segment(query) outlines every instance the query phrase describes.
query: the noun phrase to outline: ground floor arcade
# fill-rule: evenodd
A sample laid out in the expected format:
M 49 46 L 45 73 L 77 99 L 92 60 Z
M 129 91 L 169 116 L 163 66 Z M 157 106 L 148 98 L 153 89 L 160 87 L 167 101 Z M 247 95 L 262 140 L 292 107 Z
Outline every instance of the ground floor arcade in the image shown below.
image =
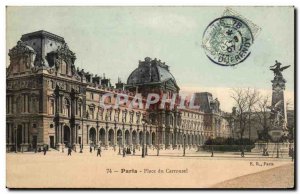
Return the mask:
M 49 122 L 47 124 L 36 126 L 31 123 L 21 122 L 22 123 L 7 122 L 7 134 L 6 138 L 7 142 L 7 151 L 32 151 L 43 148 L 46 144 L 50 148 L 60 150 L 66 147 L 71 147 L 78 150 L 81 147 L 97 146 L 110 147 L 138 147 L 144 144 L 150 146 L 166 148 L 177 148 L 181 147 L 185 144 L 189 148 L 195 147 L 203 144 L 210 136 L 210 134 L 198 131 L 168 128 L 148 125 L 143 126 L 139 125 L 128 125 L 120 123 L 104 123 L 97 122 L 76 123 L 75 125 L 71 125 L 66 122 L 61 122 L 57 124 Z

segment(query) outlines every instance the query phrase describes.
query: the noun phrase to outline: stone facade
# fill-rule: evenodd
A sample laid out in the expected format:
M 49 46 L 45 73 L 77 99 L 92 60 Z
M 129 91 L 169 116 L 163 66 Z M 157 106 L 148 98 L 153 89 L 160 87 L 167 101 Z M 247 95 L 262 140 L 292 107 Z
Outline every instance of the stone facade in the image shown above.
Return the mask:
M 76 55 L 71 51 L 63 38 L 45 31 L 38 31 L 24 35 L 14 48 L 9 51 L 10 63 L 7 69 L 7 88 L 6 95 L 7 133 L 6 137 L 7 151 L 27 151 L 41 149 L 46 143 L 51 149 L 62 150 L 66 146 L 70 146 L 74 149 L 79 149 L 80 146 L 87 147 L 91 145 L 109 147 L 125 146 L 138 147 L 143 144 L 165 148 L 180 148 L 184 142 L 190 147 L 201 145 L 208 138 L 223 135 L 220 131 L 228 129 L 228 124 L 221 114 L 215 112 L 207 113 L 200 110 L 175 109 L 171 110 L 167 107 L 161 110 L 156 106 L 145 109 L 135 108 L 129 109 L 123 105 L 117 108 L 103 109 L 98 102 L 104 94 L 111 93 L 112 97 L 106 98 L 105 105 L 111 105 L 115 104 L 117 94 L 127 94 L 131 100 L 137 91 L 145 95 L 150 92 L 161 94 L 166 93 L 171 94 L 180 92 L 174 77 L 170 73 L 167 65 L 155 59 L 146 58 L 145 61 L 138 63 L 140 67 L 146 70 L 141 76 L 136 69 L 129 78 L 126 85 L 118 81 L 116 89 L 111 86 L 109 79 L 86 72 L 75 68 Z M 141 123 L 146 119 L 147 123 Z

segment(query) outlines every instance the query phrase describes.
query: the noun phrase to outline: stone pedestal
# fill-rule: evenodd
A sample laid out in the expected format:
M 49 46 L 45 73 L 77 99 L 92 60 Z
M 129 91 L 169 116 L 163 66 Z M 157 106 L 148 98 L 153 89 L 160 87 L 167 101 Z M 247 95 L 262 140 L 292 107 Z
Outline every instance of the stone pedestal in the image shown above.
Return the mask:
M 61 152 L 62 152 L 64 148 L 64 144 L 59 143 L 57 144 L 56 145 L 56 150 L 60 151 Z
M 73 149 L 75 152 L 79 152 L 80 150 L 80 144 L 73 144 Z
M 250 151 L 252 152 L 261 153 L 261 154 L 263 153 L 263 149 L 266 148 L 268 152 L 270 157 L 276 157 L 277 148 L 279 152 L 279 157 L 287 157 L 289 152 L 289 148 L 292 147 L 294 147 L 294 144 L 292 143 L 255 143 L 255 147 Z
M 29 151 L 29 144 L 28 143 L 25 143 L 20 145 L 21 147 L 21 152 L 24 152 Z
M 280 129 L 276 128 L 273 128 L 273 130 L 270 130 L 268 133 L 270 136 L 272 140 L 272 141 L 276 142 L 277 141 L 282 137 L 283 133 L 283 129 L 279 128 Z
M 14 150 L 15 144 L 9 143 L 11 144 L 6 144 L 6 152 L 13 152 Z
M 263 142 L 264 143 L 255 143 L 255 147 L 251 150 L 251 152 L 255 152 L 258 153 L 263 152 L 263 149 L 267 147 L 267 143 Z

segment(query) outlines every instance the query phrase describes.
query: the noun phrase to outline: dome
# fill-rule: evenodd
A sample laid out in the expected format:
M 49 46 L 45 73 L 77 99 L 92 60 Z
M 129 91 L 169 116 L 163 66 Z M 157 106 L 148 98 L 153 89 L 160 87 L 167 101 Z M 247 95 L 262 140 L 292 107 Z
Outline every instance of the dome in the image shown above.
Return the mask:
M 169 70 L 169 66 L 166 65 L 159 60 L 156 59 L 152 60 L 148 56 L 147 58 L 146 56 L 145 61 L 140 61 L 139 64 L 138 68 L 137 68 L 132 72 L 128 78 L 127 83 L 127 85 L 135 85 L 151 83 L 158 83 L 165 82 L 169 80 L 172 80 L 176 85 L 176 81 L 174 77 L 170 72 Z

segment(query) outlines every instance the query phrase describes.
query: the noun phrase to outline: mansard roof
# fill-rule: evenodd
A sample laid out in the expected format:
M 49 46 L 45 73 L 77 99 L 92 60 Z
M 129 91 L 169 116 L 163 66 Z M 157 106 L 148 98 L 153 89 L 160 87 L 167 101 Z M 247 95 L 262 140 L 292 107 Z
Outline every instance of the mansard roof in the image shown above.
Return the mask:
M 176 83 L 176 80 L 169 70 L 169 66 L 157 59 L 151 60 L 151 58 L 147 57 L 146 56 L 145 61 L 140 61 L 139 64 L 138 68 L 135 69 L 130 75 L 127 80 L 127 85 L 137 85 L 142 84 L 159 83 L 166 82 L 170 80 L 178 87 Z

